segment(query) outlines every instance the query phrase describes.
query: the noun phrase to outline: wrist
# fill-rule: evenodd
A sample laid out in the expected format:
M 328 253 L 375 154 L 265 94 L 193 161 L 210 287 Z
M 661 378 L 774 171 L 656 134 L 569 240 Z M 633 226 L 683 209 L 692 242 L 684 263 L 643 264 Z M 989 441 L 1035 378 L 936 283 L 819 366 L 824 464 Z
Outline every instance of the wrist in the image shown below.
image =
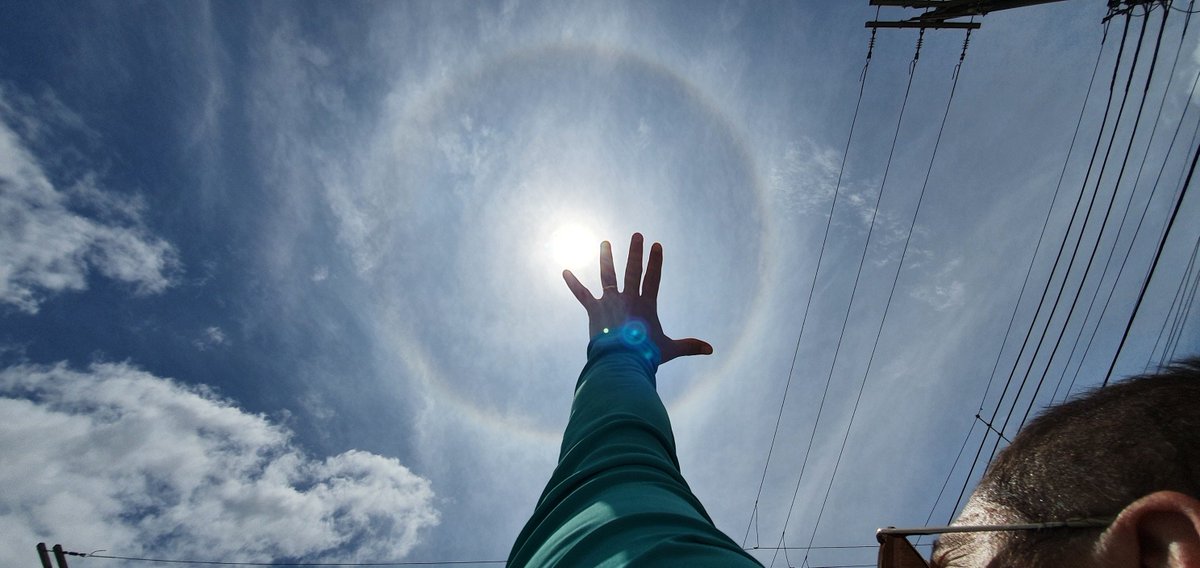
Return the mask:
M 603 327 L 598 335 L 593 336 L 588 346 L 588 360 L 593 359 L 603 353 L 611 351 L 628 351 L 637 355 L 654 369 L 661 364 L 662 358 L 660 350 L 649 336 L 646 324 L 639 319 L 631 318 L 619 327 Z

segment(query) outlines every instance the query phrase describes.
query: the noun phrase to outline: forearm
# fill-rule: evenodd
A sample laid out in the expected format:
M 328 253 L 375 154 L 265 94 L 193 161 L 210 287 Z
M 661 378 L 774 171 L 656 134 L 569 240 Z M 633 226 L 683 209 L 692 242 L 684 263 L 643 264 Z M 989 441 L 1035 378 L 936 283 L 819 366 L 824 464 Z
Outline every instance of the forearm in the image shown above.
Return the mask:
M 623 423 L 627 426 L 618 430 L 623 436 L 637 435 L 639 446 L 653 449 L 674 463 L 675 449 L 672 431 L 666 410 L 657 394 L 655 376 L 659 357 L 653 346 L 633 345 L 621 340 L 618 331 L 594 337 L 588 347 L 588 360 L 577 381 L 570 417 L 560 449 L 560 469 L 564 462 L 583 459 L 601 447 L 582 443 Z
M 664 559 L 663 553 L 674 559 L 693 558 L 693 565 L 736 565 L 751 560 L 714 526 L 680 474 L 669 418 L 654 388 L 654 361 L 627 347 L 589 344 L 589 360 L 578 381 L 570 419 L 563 440 L 560 461 L 510 559 L 514 564 L 551 565 L 555 564 L 592 565 L 617 556 L 651 562 Z

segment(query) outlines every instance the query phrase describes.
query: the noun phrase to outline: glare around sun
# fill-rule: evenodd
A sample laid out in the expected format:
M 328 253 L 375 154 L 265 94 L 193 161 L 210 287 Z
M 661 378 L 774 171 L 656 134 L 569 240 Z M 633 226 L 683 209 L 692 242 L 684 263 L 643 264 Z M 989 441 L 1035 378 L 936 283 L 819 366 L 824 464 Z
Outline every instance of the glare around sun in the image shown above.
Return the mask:
M 554 230 L 547 244 L 551 257 L 557 269 L 570 269 L 574 271 L 584 268 L 594 263 L 598 257 L 600 240 L 587 228 L 577 224 L 570 223 L 561 225 Z

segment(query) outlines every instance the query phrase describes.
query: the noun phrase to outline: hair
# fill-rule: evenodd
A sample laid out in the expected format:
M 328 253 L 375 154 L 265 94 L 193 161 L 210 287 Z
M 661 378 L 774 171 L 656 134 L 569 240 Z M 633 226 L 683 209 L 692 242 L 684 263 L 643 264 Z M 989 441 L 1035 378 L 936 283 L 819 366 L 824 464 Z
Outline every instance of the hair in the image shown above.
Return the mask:
M 992 462 L 973 495 L 1018 521 L 1053 521 L 1089 517 L 1112 517 L 1141 497 L 1157 491 L 1172 490 L 1200 499 L 1200 356 L 1173 363 L 1156 373 L 1137 376 L 1094 391 L 1047 410 L 1030 423 Z M 1061 529 L 1007 533 L 999 565 L 1023 566 L 1054 563 L 1051 558 L 1065 559 L 1093 546 L 1102 530 Z

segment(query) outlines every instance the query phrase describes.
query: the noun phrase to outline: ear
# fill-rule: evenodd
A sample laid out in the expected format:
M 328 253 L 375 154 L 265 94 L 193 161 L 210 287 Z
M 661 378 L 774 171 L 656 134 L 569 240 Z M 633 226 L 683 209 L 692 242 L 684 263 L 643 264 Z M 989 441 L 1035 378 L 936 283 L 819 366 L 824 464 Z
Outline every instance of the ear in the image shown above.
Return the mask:
M 1171 491 L 1158 491 L 1129 504 L 1102 535 L 1096 549 L 1098 565 L 1110 567 L 1179 568 L 1200 568 L 1200 501 L 1184 494 Z

